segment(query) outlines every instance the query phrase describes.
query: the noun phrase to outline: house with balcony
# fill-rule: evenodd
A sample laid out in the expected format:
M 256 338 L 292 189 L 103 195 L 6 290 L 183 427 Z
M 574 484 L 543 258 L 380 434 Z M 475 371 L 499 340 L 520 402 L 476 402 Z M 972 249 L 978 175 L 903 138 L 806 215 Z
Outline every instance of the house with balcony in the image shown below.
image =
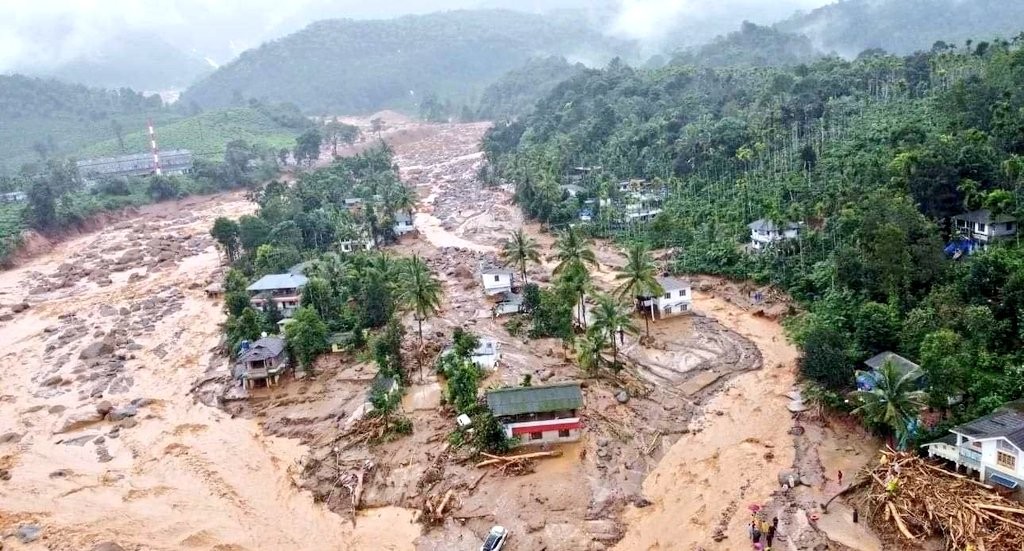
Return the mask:
M 275 304 L 278 310 L 284 318 L 290 318 L 299 306 L 302 288 L 308 283 L 308 279 L 300 273 L 285 273 L 281 274 L 268 274 L 246 288 L 250 295 L 250 302 L 253 307 L 262 312 L 267 310 L 271 301 Z
M 581 434 L 582 424 L 578 413 L 584 403 L 580 383 L 570 382 L 538 386 L 520 387 L 491 390 L 486 393 L 487 407 L 503 426 L 507 437 L 517 437 L 519 445 L 562 443 L 579 441 Z
M 278 385 L 280 376 L 289 368 L 289 360 L 284 339 L 277 337 L 271 336 L 262 338 L 252 343 L 244 342 L 238 356 L 234 374 L 236 379 L 241 381 L 244 387 L 254 388 L 256 381 L 265 381 L 268 387 Z
M 983 209 L 958 215 L 952 218 L 954 233 L 976 244 L 983 246 L 992 241 L 1002 238 L 1011 237 L 1017 233 L 1017 227 L 1015 218 L 1008 215 L 994 215 L 988 210 Z
M 773 244 L 785 240 L 798 238 L 800 228 L 800 224 L 794 223 L 790 223 L 780 226 L 767 219 L 759 219 L 747 225 L 750 232 L 750 240 L 749 244 L 752 249 L 758 251 L 764 250 Z
M 640 305 L 653 319 L 662 319 L 682 314 L 691 311 L 692 303 L 691 282 L 667 276 L 657 276 L 656 279 L 664 292 L 657 296 L 641 296 Z
M 951 462 L 958 472 L 962 466 L 968 473 L 976 475 L 981 482 L 999 486 L 1011 490 L 1017 490 L 1024 482 L 1024 415 L 1024 400 L 1005 404 L 991 414 L 950 429 L 950 434 L 939 440 L 924 445 L 930 457 L 940 458 Z

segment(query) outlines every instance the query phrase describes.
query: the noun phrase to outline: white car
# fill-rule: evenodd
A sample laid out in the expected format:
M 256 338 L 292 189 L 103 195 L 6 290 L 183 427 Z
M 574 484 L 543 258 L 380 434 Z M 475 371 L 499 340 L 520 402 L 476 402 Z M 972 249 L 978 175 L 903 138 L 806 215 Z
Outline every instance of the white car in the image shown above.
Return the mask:
M 493 526 L 480 549 L 480 551 L 500 551 L 508 538 L 509 532 L 507 529 L 501 526 Z

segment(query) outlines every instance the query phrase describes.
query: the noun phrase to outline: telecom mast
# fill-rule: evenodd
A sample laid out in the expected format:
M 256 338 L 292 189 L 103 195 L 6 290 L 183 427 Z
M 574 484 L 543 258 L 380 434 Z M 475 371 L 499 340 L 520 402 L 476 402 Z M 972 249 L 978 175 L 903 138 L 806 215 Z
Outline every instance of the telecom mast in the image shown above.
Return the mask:
M 161 175 L 162 171 L 159 156 L 159 151 L 157 145 L 154 127 L 151 119 L 148 122 L 148 129 L 153 159 L 153 167 L 156 175 Z

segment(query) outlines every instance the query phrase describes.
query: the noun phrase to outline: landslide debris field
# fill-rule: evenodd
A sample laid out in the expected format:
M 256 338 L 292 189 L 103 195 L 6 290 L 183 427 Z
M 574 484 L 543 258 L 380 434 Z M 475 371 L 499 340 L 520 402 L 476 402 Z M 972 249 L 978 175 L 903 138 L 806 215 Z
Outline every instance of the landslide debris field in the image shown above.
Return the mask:
M 4 543 L 19 548 L 80 550 L 107 539 L 136 549 L 476 549 L 493 523 L 512 529 L 511 549 L 738 549 L 745 534 L 747 502 L 773 503 L 791 536 L 792 549 L 813 548 L 824 537 L 807 525 L 806 512 L 822 494 L 778 490 L 777 472 L 797 466 L 813 485 L 822 476 L 817 447 L 837 447 L 835 434 L 794 435 L 785 393 L 792 390 L 795 355 L 775 322 L 752 316 L 744 305 L 715 297 L 743 295 L 717 281 L 700 282 L 694 315 L 652 323 L 653 345 L 642 346 L 629 335 L 622 350 L 630 367 L 617 376 L 584 380 L 584 438 L 561 448 L 562 456 L 538 460 L 517 477 L 482 468 L 445 446 L 455 420 L 439 409 L 441 388 L 430 365 L 414 376 L 402 406 L 414 426 L 414 434 L 373 448 L 346 435 L 365 400 L 375 367 L 349 355 L 324 355 L 313 377 L 249 391 L 241 400 L 228 380 L 228 362 L 219 349 L 223 316 L 219 302 L 206 298 L 202 288 L 221 277 L 221 260 L 207 231 L 215 217 L 248 214 L 255 206 L 236 193 L 167 206 L 64 244 L 0 278 L 0 450 L 0 535 L 15 531 Z M 423 324 L 429 351 L 440 351 L 457 325 L 502 343 L 502 364 L 480 386 L 518 385 L 525 375 L 544 383 L 581 379 L 560 341 L 515 339 L 491 315 L 476 274 L 481 262 L 495 263 L 504 238 L 524 223 L 507 190 L 481 187 L 475 176 L 484 160 L 478 146 L 488 124 L 428 125 L 386 116 L 384 138 L 394 147 L 403 179 L 421 192 L 415 233 L 393 248 L 397 254 L 420 253 L 444 281 L 443 313 Z M 596 283 L 608 291 L 622 257 L 611 245 L 599 244 Z M 533 281 L 548 282 L 555 262 L 548 258 L 528 274 Z M 548 250 L 553 238 L 528 223 L 524 227 Z M 429 514 L 443 499 L 444 509 L 436 518 Z M 414 339 L 409 337 L 406 357 L 412 359 Z

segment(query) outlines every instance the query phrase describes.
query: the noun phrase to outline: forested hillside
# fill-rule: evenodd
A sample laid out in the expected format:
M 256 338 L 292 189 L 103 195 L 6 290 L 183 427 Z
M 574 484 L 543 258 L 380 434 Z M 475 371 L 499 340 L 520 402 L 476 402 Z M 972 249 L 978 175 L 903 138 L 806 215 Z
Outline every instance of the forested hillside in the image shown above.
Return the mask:
M 937 41 L 961 45 L 967 40 L 988 41 L 998 36 L 1007 38 L 1015 36 L 1024 29 L 1024 3 L 1018 1 L 996 0 L 847 0 L 830 4 L 805 14 L 799 14 L 776 25 L 779 30 L 807 35 L 819 49 L 837 52 L 850 58 L 867 49 L 880 48 L 892 53 L 905 54 L 928 49 Z
M 115 139 L 117 132 L 129 133 L 144 128 L 147 120 L 151 118 L 157 123 L 179 118 L 164 107 L 159 97 L 145 97 L 131 89 L 103 90 L 47 79 L 32 78 L 19 75 L 0 75 L 0 153 L 0 173 L 16 170 L 24 163 L 37 161 L 42 158 L 70 154 L 82 147 L 100 140 Z
M 586 67 L 580 63 L 571 64 L 562 57 L 553 56 L 548 58 L 531 59 L 523 66 L 510 71 L 486 88 L 482 93 L 476 117 L 483 120 L 498 120 L 515 117 L 529 112 L 537 101 L 549 94 L 558 84 L 584 71 Z
M 717 67 L 732 66 L 748 66 L 753 67 L 794 65 L 811 61 L 822 56 L 805 36 L 782 32 L 769 27 L 759 26 L 749 22 L 744 22 L 739 30 L 718 38 L 703 46 L 678 53 L 673 58 L 672 63 Z
M 944 256 L 951 215 L 980 208 L 1024 218 L 1020 202 L 1024 172 L 1024 49 L 1002 41 L 905 57 L 864 56 L 854 62 L 831 58 L 790 68 L 757 69 L 672 67 L 646 72 L 616 64 L 603 71 L 588 71 L 560 85 L 523 121 L 494 127 L 484 145 L 496 179 L 516 183 L 516 198 L 530 215 L 558 227 L 574 221 L 589 198 L 616 198 L 623 193 L 616 182 L 633 177 L 650 180 L 649 193 L 663 209 L 650 224 L 626 224 L 613 206 L 588 213 L 592 233 L 672 248 L 670 269 L 688 273 L 708 272 L 775 283 L 792 293 L 808 310 L 790 326 L 805 354 L 800 368 L 837 407 L 847 407 L 844 398 L 862 361 L 883 350 L 894 350 L 921 364 L 928 377 L 931 406 L 950 412 L 946 424 L 991 411 L 997 404 L 1024 396 L 1020 367 L 1024 362 L 1024 250 L 1012 239 L 959 261 Z M 749 223 L 759 218 L 800 225 L 799 237 L 759 253 L 745 251 Z M 557 187 L 574 179 L 572 167 L 598 167 L 579 180 L 587 191 L 573 198 Z M 867 416 L 868 423 L 906 434 L 908 416 L 888 420 Z
M 205 107 L 233 105 L 248 98 L 293 102 L 309 113 L 367 113 L 386 107 L 412 107 L 431 94 L 443 102 L 466 103 L 508 70 L 520 66 L 530 58 L 552 54 L 579 57 L 601 64 L 626 49 L 625 45 L 608 38 L 582 24 L 574 24 L 537 15 L 495 10 L 449 12 L 372 21 L 330 20 L 317 22 L 301 31 L 249 51 L 190 88 L 183 98 Z

